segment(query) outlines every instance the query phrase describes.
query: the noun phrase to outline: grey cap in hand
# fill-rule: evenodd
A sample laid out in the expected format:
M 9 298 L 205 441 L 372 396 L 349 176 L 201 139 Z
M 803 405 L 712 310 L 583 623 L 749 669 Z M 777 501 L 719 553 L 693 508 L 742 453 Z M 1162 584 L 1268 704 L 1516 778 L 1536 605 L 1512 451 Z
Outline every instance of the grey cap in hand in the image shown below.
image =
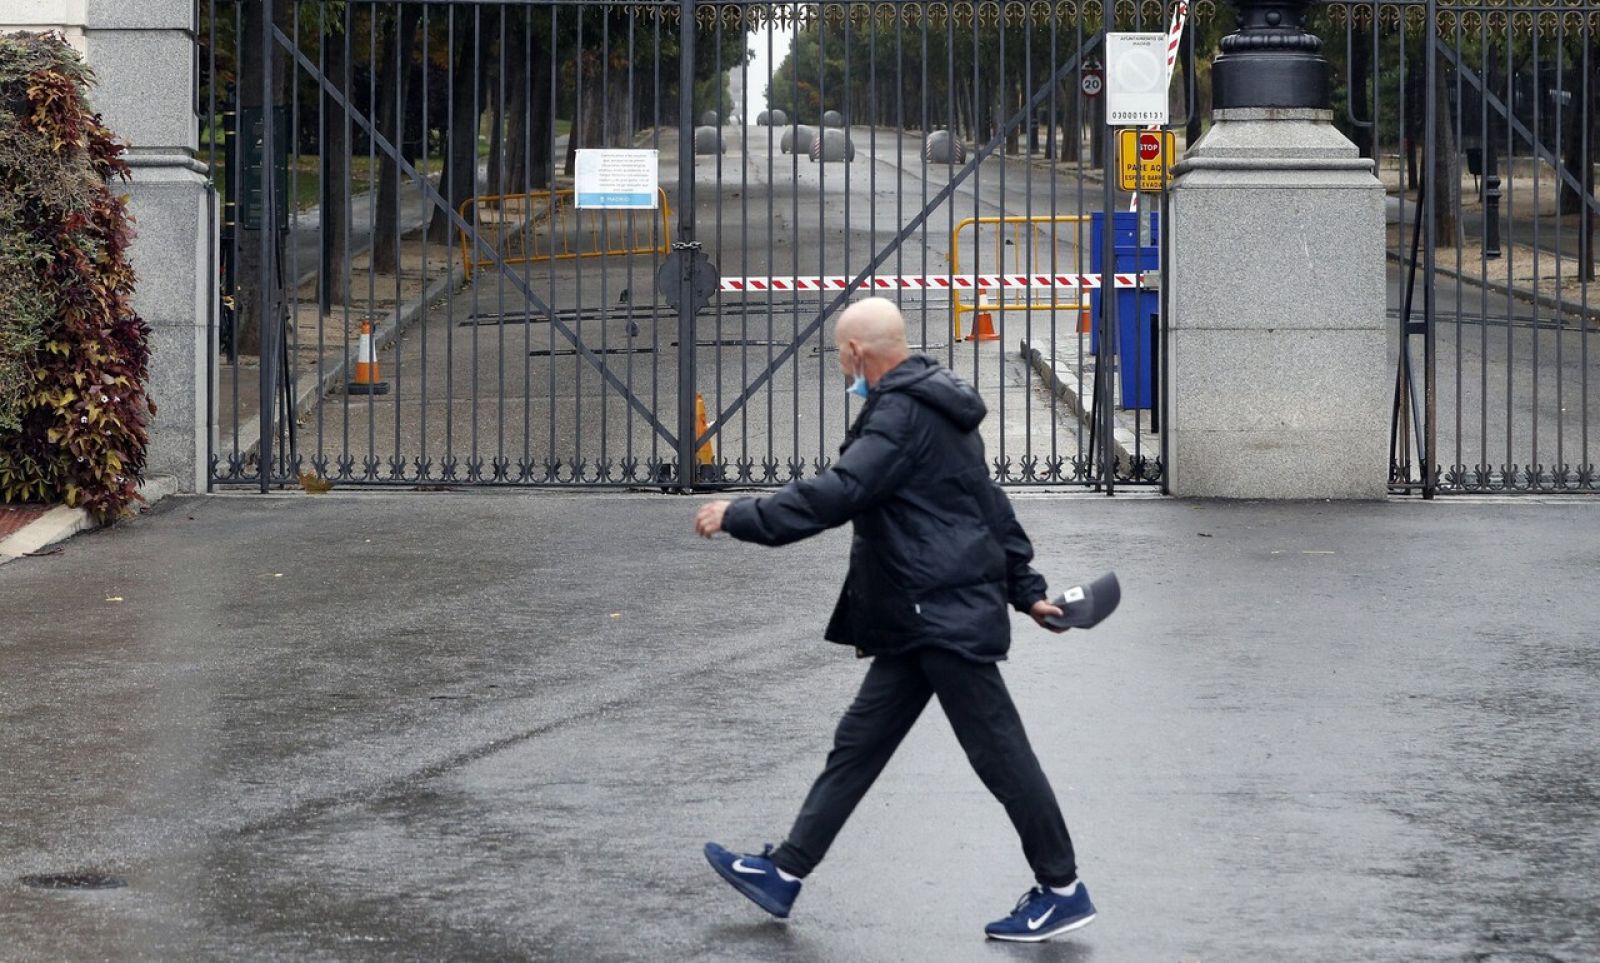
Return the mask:
M 1109 572 L 1092 582 L 1072 587 L 1051 602 L 1064 611 L 1062 616 L 1044 618 L 1045 624 L 1053 628 L 1086 628 L 1095 626 L 1113 612 L 1120 602 L 1120 586 L 1114 572 Z

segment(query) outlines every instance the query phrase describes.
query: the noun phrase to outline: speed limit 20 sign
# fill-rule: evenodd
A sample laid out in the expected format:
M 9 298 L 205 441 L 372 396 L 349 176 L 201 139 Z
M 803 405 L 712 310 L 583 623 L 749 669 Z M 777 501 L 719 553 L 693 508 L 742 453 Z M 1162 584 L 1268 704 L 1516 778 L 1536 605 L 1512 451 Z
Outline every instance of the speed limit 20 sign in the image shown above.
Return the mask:
M 1080 88 L 1084 96 L 1097 98 L 1104 90 L 1104 74 L 1100 64 L 1096 61 L 1089 61 L 1081 70 Z

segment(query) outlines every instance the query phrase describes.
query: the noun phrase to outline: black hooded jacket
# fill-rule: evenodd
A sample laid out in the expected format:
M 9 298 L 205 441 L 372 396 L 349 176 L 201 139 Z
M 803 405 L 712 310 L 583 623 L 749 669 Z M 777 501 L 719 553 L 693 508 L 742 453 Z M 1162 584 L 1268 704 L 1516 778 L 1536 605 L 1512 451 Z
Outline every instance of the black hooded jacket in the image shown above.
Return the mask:
M 991 480 L 977 429 L 988 410 L 977 392 L 927 356 L 913 356 L 886 374 L 873 389 L 846 437 L 837 463 L 813 478 L 796 481 L 769 497 L 739 499 L 728 508 L 722 528 L 735 538 L 772 546 L 788 544 L 851 521 L 855 524 L 847 582 L 825 633 L 828 640 L 857 647 L 863 655 L 893 654 L 921 646 L 940 646 L 980 662 L 1005 659 L 1011 637 L 1007 603 L 1021 612 L 1047 596 L 1046 582 L 1030 565 L 1034 552 L 1003 491 Z

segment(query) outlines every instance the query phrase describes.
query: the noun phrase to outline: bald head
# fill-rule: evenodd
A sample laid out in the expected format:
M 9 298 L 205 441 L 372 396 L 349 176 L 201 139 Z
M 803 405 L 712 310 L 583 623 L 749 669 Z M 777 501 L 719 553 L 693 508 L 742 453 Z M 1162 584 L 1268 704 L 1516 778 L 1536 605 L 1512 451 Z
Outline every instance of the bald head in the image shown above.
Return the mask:
M 849 305 L 842 313 L 835 327 L 835 342 L 842 345 L 847 341 L 855 341 L 871 349 L 888 350 L 897 347 L 906 349 L 906 330 L 903 316 L 894 302 L 883 297 L 871 297 Z
M 880 377 L 903 362 L 910 355 L 904 318 L 894 301 L 879 297 L 872 297 L 851 304 L 842 312 L 835 326 L 835 341 L 839 351 L 841 367 L 847 377 L 863 374 L 870 385 L 875 385 Z

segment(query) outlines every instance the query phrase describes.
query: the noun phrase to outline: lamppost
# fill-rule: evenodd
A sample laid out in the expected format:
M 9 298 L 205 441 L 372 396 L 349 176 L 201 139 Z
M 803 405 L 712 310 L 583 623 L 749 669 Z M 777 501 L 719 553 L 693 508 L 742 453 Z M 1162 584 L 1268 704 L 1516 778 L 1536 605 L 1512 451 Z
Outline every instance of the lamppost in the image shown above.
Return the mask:
M 1328 64 L 1320 55 L 1322 40 L 1303 29 L 1310 0 L 1235 0 L 1237 31 L 1220 40 L 1220 53 L 1213 62 L 1213 109 L 1256 108 L 1328 109 L 1331 105 Z
M 1484 255 L 1487 260 L 1501 258 L 1499 212 L 1502 190 L 1497 168 L 1498 129 L 1494 121 L 1494 112 L 1486 110 L 1483 134 L 1484 149 L 1483 158 Z M 1495 48 L 1490 44 L 1486 50 L 1486 61 L 1480 91 L 1480 99 L 1487 101 L 1490 95 L 1489 80 L 1497 76 L 1495 62 Z

